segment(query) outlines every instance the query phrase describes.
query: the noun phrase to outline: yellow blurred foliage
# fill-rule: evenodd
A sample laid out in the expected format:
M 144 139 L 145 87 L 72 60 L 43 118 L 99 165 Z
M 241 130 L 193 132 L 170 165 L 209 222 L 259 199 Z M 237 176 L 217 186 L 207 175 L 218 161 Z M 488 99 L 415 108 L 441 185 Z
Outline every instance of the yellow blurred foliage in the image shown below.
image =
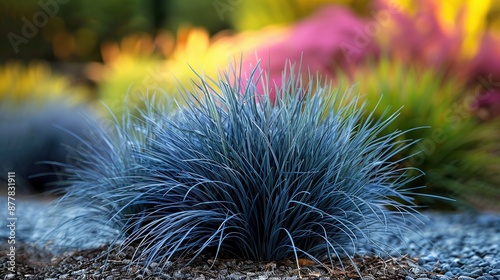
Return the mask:
M 223 32 L 210 37 L 206 30 L 199 28 L 191 28 L 179 30 L 176 45 L 172 54 L 167 57 L 164 66 L 167 71 L 172 82 L 177 81 L 184 87 L 189 88 L 192 79 L 196 80 L 196 73 L 201 74 L 210 78 L 215 78 L 221 71 L 226 71 L 229 64 L 232 64 L 234 68 L 239 66 L 240 58 L 245 55 L 251 55 L 258 47 L 283 37 L 286 33 L 284 29 L 270 27 L 257 31 L 250 31 L 233 34 Z
M 162 31 L 155 37 L 145 34 L 127 36 L 119 43 L 107 43 L 102 46 L 101 51 L 104 62 L 91 64 L 87 70 L 88 76 L 99 84 L 99 96 L 113 112 L 118 113 L 122 110 L 124 101 L 133 104 L 148 94 L 161 92 L 182 103 L 178 89 L 183 87 L 188 90 L 192 89 L 192 80 L 197 80 L 197 74 L 215 79 L 220 69 L 225 71 L 230 63 L 239 63 L 239 58 L 263 43 L 280 38 L 286 33 L 281 29 L 270 28 L 254 32 L 243 32 L 236 35 L 225 32 L 220 33 L 210 38 L 208 31 L 202 28 L 186 27 L 178 30 L 176 37 L 168 31 Z
M 8 62 L 4 65 L 0 66 L 0 100 L 2 104 L 17 105 L 28 103 L 38 105 L 42 105 L 55 100 L 67 101 L 69 105 L 73 105 L 88 99 L 89 93 L 85 88 L 73 86 L 67 78 L 52 73 L 50 66 L 43 62 L 35 61 L 26 66 L 18 62 Z

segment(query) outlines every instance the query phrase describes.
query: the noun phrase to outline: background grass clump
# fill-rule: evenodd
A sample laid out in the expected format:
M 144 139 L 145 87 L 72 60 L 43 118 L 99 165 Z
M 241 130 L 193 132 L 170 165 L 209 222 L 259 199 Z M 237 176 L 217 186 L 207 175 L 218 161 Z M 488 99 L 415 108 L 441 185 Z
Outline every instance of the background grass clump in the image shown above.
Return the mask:
M 57 162 L 65 162 L 69 160 L 68 147 L 77 148 L 79 142 L 77 138 L 71 135 L 69 131 L 81 136 L 86 133 L 86 123 L 83 119 L 82 115 L 92 116 L 94 112 L 86 103 L 89 99 L 87 90 L 83 87 L 74 87 L 67 78 L 59 75 L 52 74 L 48 65 L 42 62 L 32 63 L 26 66 L 15 62 L 10 62 L 0 68 L 0 169 L 1 173 L 0 180 L 6 180 L 7 172 L 15 171 L 17 176 L 19 194 L 27 194 L 33 191 L 43 191 L 53 188 L 55 183 L 63 178 L 57 174 L 60 170 L 56 166 L 44 162 L 52 161 Z
M 392 112 L 400 111 L 400 116 L 384 129 L 387 134 L 398 129 L 406 130 L 416 127 L 426 126 L 429 128 L 410 131 L 402 136 L 408 139 L 422 139 L 419 143 L 408 149 L 402 150 L 397 158 L 408 158 L 401 165 L 422 169 L 426 174 L 411 183 L 416 186 L 427 185 L 420 191 L 436 195 L 456 198 L 457 202 L 450 200 L 435 200 L 428 196 L 418 197 L 419 203 L 431 206 L 435 209 L 454 209 L 473 206 L 480 208 L 488 205 L 492 206 L 497 203 L 500 196 L 500 158 L 497 153 L 500 149 L 498 130 L 500 121 L 481 122 L 474 112 L 476 97 L 459 81 L 450 77 L 444 79 L 444 73 L 430 69 L 425 69 L 382 58 L 377 64 L 370 64 L 360 69 L 351 77 L 341 73 L 339 79 L 355 81 L 355 87 L 367 101 L 368 112 L 373 111 L 374 116 L 380 117 L 387 113 L 386 108 L 391 107 Z
M 379 236 L 392 235 L 398 239 L 411 225 L 409 217 L 419 216 L 412 202 L 412 191 L 405 186 L 414 179 L 408 176 L 409 169 L 400 167 L 402 161 L 391 160 L 415 141 L 399 140 L 405 131 L 382 134 L 397 115 L 364 118 L 367 106 L 356 98 L 345 106 L 340 106 L 350 93 L 332 91 L 320 84 L 302 84 L 292 70 L 285 77 L 275 100 L 271 101 L 269 95 L 256 95 L 259 79 L 250 78 L 244 83 L 236 70 L 211 83 L 202 78 L 192 92 L 185 93 L 187 105 L 174 114 L 166 114 L 165 105 L 149 100 L 140 117 L 125 114 L 122 121 L 117 121 L 116 134 L 94 133 L 94 137 L 101 138 L 98 145 L 87 145 L 93 151 L 80 153 L 82 161 L 66 168 L 70 169 L 69 191 L 58 204 L 65 207 L 84 206 L 89 212 L 63 224 L 59 230 L 69 227 L 86 228 L 105 224 L 119 230 L 123 235 L 116 238 L 123 247 L 133 244 L 139 248 L 133 261 L 144 260 L 148 262 L 168 260 L 178 256 L 197 257 L 201 252 L 262 261 L 306 258 L 335 265 L 337 257 L 350 257 L 364 249 L 382 252 L 390 247 Z

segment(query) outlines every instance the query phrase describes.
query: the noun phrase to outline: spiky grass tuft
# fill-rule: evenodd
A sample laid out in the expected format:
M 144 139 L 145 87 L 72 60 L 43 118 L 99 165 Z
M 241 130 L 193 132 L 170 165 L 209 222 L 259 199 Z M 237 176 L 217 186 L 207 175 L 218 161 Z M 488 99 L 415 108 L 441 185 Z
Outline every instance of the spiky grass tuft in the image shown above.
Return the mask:
M 327 87 L 320 84 L 303 84 L 293 73 L 284 75 L 283 86 L 275 91 L 280 93 L 273 102 L 267 95 L 256 96 L 258 79 L 251 78 L 244 87 L 236 70 L 220 78 L 215 89 L 203 78 L 196 88 L 196 94 L 187 94 L 187 106 L 169 117 L 161 105 L 149 102 L 141 118 L 125 117 L 122 125 L 116 125 L 117 136 L 102 135 L 101 147 L 90 155 L 82 154 L 83 164 L 72 167 L 72 187 L 59 203 L 66 206 L 83 205 L 89 210 L 86 214 L 65 223 L 63 227 L 90 227 L 93 221 L 119 229 L 122 234 L 121 246 L 136 244 L 140 249 L 133 260 L 149 263 L 186 255 L 193 258 L 202 253 L 213 253 L 215 258 L 221 253 L 239 258 L 265 261 L 274 260 L 308 258 L 320 263 L 328 260 L 333 267 L 336 257 L 351 257 L 364 247 L 380 252 L 390 247 L 379 236 L 391 234 L 400 239 L 412 220 L 407 217 L 419 216 L 411 201 L 411 192 L 403 187 L 411 180 L 392 158 L 410 145 L 412 141 L 396 141 L 404 132 L 398 131 L 385 135 L 379 134 L 396 118 L 396 114 L 378 119 L 371 118 L 363 119 L 365 112 L 358 99 L 341 108 L 348 93 L 326 92 Z

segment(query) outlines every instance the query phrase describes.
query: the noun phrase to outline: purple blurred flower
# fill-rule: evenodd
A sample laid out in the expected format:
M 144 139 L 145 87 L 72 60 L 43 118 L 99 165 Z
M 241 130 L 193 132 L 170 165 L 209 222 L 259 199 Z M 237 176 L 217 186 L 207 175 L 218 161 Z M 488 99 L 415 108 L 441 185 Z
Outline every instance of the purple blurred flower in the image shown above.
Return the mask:
M 282 71 L 288 63 L 301 64 L 301 70 L 306 80 L 308 72 L 314 75 L 318 73 L 325 78 L 333 78 L 337 68 L 348 74 L 352 74 L 358 66 L 370 57 L 377 58 L 382 51 L 385 56 L 427 68 L 431 67 L 446 75 L 458 77 L 468 82 L 468 85 L 476 89 L 477 105 L 480 109 L 488 109 L 491 115 L 492 108 L 500 108 L 500 42 L 489 33 L 484 36 L 477 53 L 472 58 L 463 56 L 462 49 L 466 34 L 460 27 L 449 30 L 444 27 L 437 11 L 440 4 L 434 1 L 423 0 L 413 15 L 384 0 L 375 0 L 372 17 L 367 19 L 360 18 L 343 6 L 325 6 L 310 17 L 297 23 L 288 30 L 287 36 L 264 45 L 244 60 L 244 70 L 251 69 L 247 66 L 255 66 L 256 60 L 260 60 L 260 69 L 264 75 L 268 75 L 270 83 L 280 87 L 282 83 Z M 461 10 L 456 17 L 459 21 L 464 15 L 466 10 Z M 273 99 L 276 93 L 271 88 L 270 94 Z M 259 87 L 259 94 L 265 94 Z
M 500 40 L 495 38 L 492 34 L 488 34 L 483 37 L 477 56 L 470 62 L 467 68 L 468 70 L 467 76 L 470 84 L 475 87 L 475 93 L 477 98 L 477 102 L 476 106 L 484 119 L 490 119 L 500 116 Z
M 428 0 L 423 0 L 419 4 L 415 14 L 411 15 L 396 8 L 392 8 L 385 0 L 376 0 L 376 8 L 389 10 L 394 21 L 386 36 L 388 42 L 387 47 L 389 55 L 410 63 L 420 65 L 424 67 L 433 67 L 450 76 L 458 77 L 466 82 L 469 87 L 473 88 L 477 101 L 472 109 L 478 109 L 485 119 L 490 119 L 497 115 L 500 108 L 500 40 L 496 39 L 493 34 L 485 32 L 479 44 L 477 52 L 471 57 L 463 57 L 461 48 L 468 35 L 458 26 L 451 30 L 445 30 L 440 20 L 438 10 L 442 3 Z M 464 6 L 457 16 L 457 21 L 462 20 L 466 11 Z
M 392 22 L 385 34 L 387 45 L 383 47 L 387 49 L 388 55 L 409 63 L 414 63 L 422 65 L 426 67 L 434 67 L 442 69 L 448 69 L 457 63 L 459 58 L 461 42 L 462 38 L 459 32 L 449 32 L 445 31 L 436 12 L 438 3 L 424 0 L 420 3 L 419 8 L 414 15 L 410 15 L 397 7 L 392 6 L 388 4 L 383 0 L 379 0 L 375 5 L 378 10 L 386 10 L 392 15 Z

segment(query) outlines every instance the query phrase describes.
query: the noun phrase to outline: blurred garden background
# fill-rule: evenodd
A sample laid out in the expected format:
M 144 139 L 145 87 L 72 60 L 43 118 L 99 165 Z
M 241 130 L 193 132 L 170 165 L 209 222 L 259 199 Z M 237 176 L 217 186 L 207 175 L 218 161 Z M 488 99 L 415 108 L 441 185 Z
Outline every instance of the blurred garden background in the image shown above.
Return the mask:
M 360 93 L 381 116 L 388 107 L 391 113 L 400 110 L 400 117 L 386 131 L 423 127 L 408 134 L 407 139 L 422 139 L 399 158 L 415 155 L 401 163 L 426 172 L 410 188 L 421 192 L 454 198 L 456 202 L 439 201 L 423 197 L 419 203 L 438 209 L 499 209 L 500 185 L 500 1 L 492 0 L 475 1 L 467 0 L 434 1 L 430 0 L 195 0 L 188 1 L 176 0 L 113 0 L 93 2 L 73 0 L 2 0 L 0 4 L 0 157 L 2 177 L 14 169 L 27 190 L 49 190 L 47 183 L 62 179 L 57 176 L 35 176 L 59 171 L 56 167 L 38 164 L 42 161 L 68 162 L 67 146 L 76 146 L 77 139 L 87 132 L 81 114 L 90 114 L 100 121 L 110 118 L 109 111 L 119 117 L 125 106 L 131 106 L 150 93 L 161 93 L 183 103 L 177 88 L 191 89 L 197 72 L 212 78 L 231 67 L 239 69 L 244 73 L 259 61 L 271 84 L 279 86 L 286 63 L 297 63 L 304 78 L 330 80 L 332 88 L 343 87 Z M 266 94 L 280 94 L 272 90 Z

